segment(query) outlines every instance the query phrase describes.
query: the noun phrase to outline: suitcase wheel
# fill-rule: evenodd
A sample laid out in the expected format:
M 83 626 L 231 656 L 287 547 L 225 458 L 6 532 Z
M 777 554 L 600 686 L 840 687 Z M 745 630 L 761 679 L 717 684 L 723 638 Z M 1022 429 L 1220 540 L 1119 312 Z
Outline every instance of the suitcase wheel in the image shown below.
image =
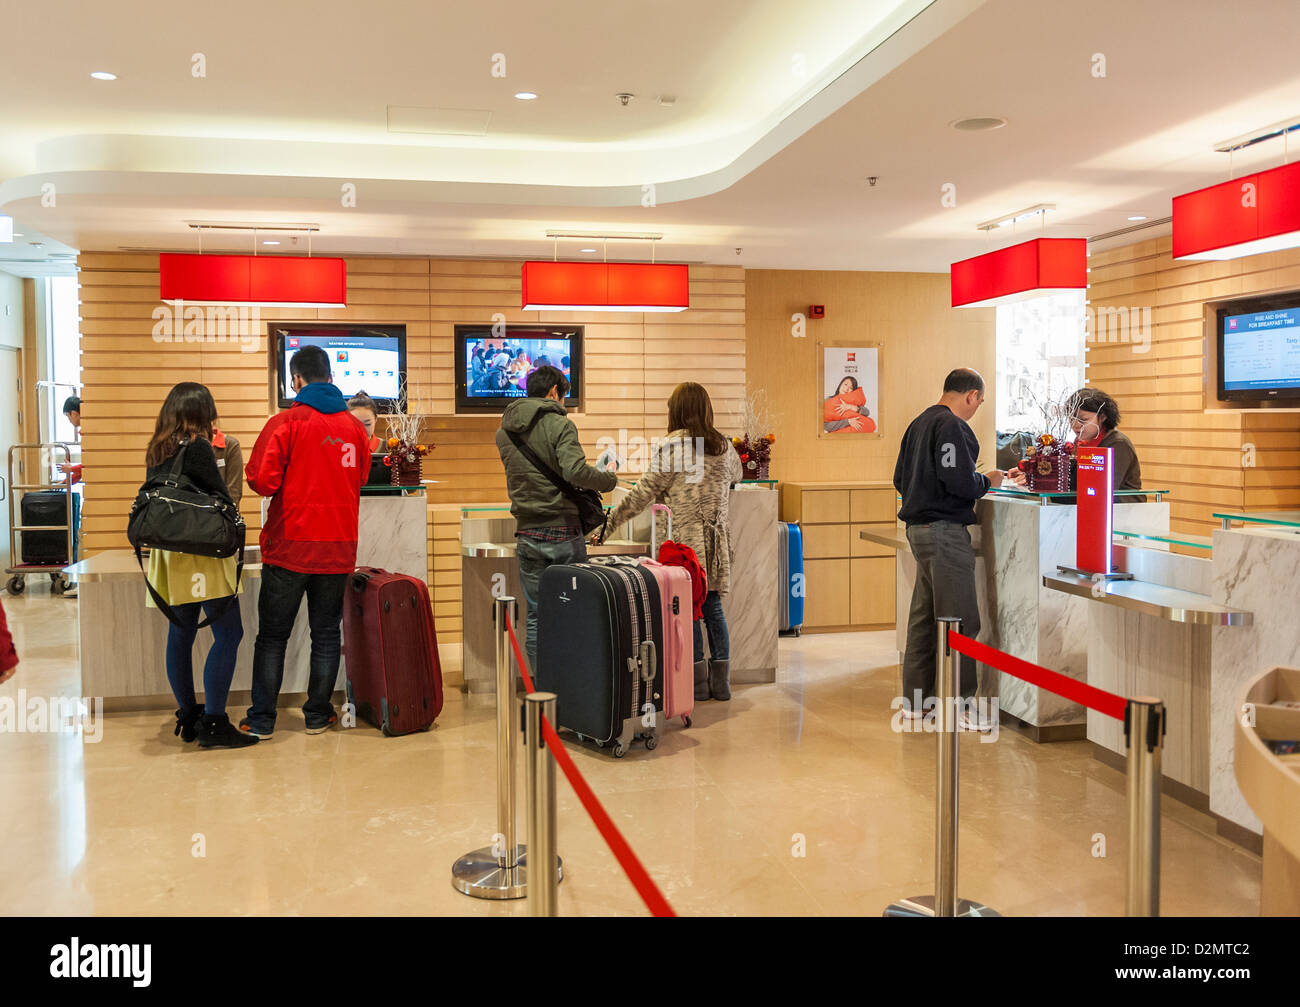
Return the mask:
M 613 747 L 613 756 L 616 758 L 623 758 L 627 753 L 627 747 L 620 742 L 616 742 Z
M 653 750 L 658 746 L 658 737 L 652 734 L 647 736 L 645 739 L 645 747 L 648 751 Z
M 682 719 L 684 727 L 689 728 L 692 724 L 692 718 L 688 715 L 683 715 Z

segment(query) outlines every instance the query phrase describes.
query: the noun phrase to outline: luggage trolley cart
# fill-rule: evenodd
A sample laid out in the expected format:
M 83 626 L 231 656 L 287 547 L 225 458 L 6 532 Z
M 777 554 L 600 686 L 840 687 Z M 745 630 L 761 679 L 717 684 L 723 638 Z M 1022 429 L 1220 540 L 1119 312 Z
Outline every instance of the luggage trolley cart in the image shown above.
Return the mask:
M 63 568 L 76 562 L 75 547 L 77 533 L 74 495 L 70 481 L 62 483 L 40 483 L 26 484 L 19 481 L 16 453 L 26 450 L 38 450 L 42 455 L 38 468 L 43 472 L 46 451 L 52 462 L 56 451 L 62 451 L 64 464 L 71 464 L 70 446 L 61 442 L 39 444 L 15 444 L 10 447 L 8 456 L 10 535 L 10 556 L 12 565 L 4 570 L 10 576 L 5 585 L 12 596 L 25 591 L 27 575 L 45 573 L 50 575 L 52 594 L 61 595 L 71 586 Z M 23 525 L 21 500 L 28 492 L 62 491 L 65 498 L 65 523 Z M 45 562 L 23 562 L 22 539 L 19 533 L 64 532 L 65 546 L 62 560 Z

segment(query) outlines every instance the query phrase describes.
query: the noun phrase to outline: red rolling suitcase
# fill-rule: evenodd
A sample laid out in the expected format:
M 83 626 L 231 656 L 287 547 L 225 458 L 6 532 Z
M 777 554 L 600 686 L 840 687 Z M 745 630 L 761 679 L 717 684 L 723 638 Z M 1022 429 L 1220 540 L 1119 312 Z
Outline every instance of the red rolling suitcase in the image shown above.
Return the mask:
M 443 685 L 430 600 L 425 581 L 375 568 L 360 568 L 350 577 L 344 603 L 343 640 L 348 699 L 358 713 L 379 726 L 386 735 L 399 735 L 429 729 L 443 707 Z
M 684 567 L 663 565 L 649 558 L 641 558 L 638 564 L 651 572 L 658 582 L 662 616 L 662 638 L 656 641 L 663 666 L 663 715 L 667 718 L 681 716 L 686 727 L 690 726 L 694 703 L 692 605 L 692 584 L 690 575 Z

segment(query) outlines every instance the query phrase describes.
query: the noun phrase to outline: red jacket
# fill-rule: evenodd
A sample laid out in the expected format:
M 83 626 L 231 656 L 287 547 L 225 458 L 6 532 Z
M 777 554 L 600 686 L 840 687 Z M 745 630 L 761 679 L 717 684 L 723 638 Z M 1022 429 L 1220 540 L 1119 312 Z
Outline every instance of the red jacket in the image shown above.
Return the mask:
M 685 568 L 691 576 L 693 620 L 701 620 L 703 604 L 708 590 L 705 572 L 695 552 L 690 546 L 671 540 L 666 540 L 660 546 L 658 560 L 663 565 L 679 566 Z
M 259 435 L 245 469 L 248 484 L 255 492 L 272 498 L 260 536 L 262 561 L 303 574 L 352 573 L 356 565 L 360 489 L 368 477 L 370 464 L 368 439 L 363 425 L 347 411 L 345 399 L 331 383 L 321 382 L 304 386 L 292 408 L 271 418 Z

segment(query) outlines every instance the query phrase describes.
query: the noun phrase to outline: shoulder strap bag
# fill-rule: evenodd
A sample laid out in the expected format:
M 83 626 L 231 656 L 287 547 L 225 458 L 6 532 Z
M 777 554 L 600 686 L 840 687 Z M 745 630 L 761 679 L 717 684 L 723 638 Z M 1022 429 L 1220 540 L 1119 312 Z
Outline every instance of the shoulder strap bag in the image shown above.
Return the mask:
M 181 472 L 188 443 L 179 448 L 169 473 L 146 480 L 139 490 L 128 521 L 127 535 L 145 579 L 146 586 L 155 604 L 174 625 L 182 625 L 171 606 L 162 598 L 150 582 L 143 566 L 142 548 L 147 548 L 219 558 L 237 555 L 235 591 L 218 611 L 198 624 L 198 628 L 206 627 L 238 603 L 238 591 L 244 565 L 245 523 L 233 503 L 221 496 L 203 491 Z
M 565 480 L 543 462 L 521 438 L 513 432 L 507 431 L 507 435 L 518 451 L 578 509 L 580 525 L 585 536 L 599 530 L 603 537 L 608 516 L 603 506 L 601 495 L 595 490 L 577 488 Z

